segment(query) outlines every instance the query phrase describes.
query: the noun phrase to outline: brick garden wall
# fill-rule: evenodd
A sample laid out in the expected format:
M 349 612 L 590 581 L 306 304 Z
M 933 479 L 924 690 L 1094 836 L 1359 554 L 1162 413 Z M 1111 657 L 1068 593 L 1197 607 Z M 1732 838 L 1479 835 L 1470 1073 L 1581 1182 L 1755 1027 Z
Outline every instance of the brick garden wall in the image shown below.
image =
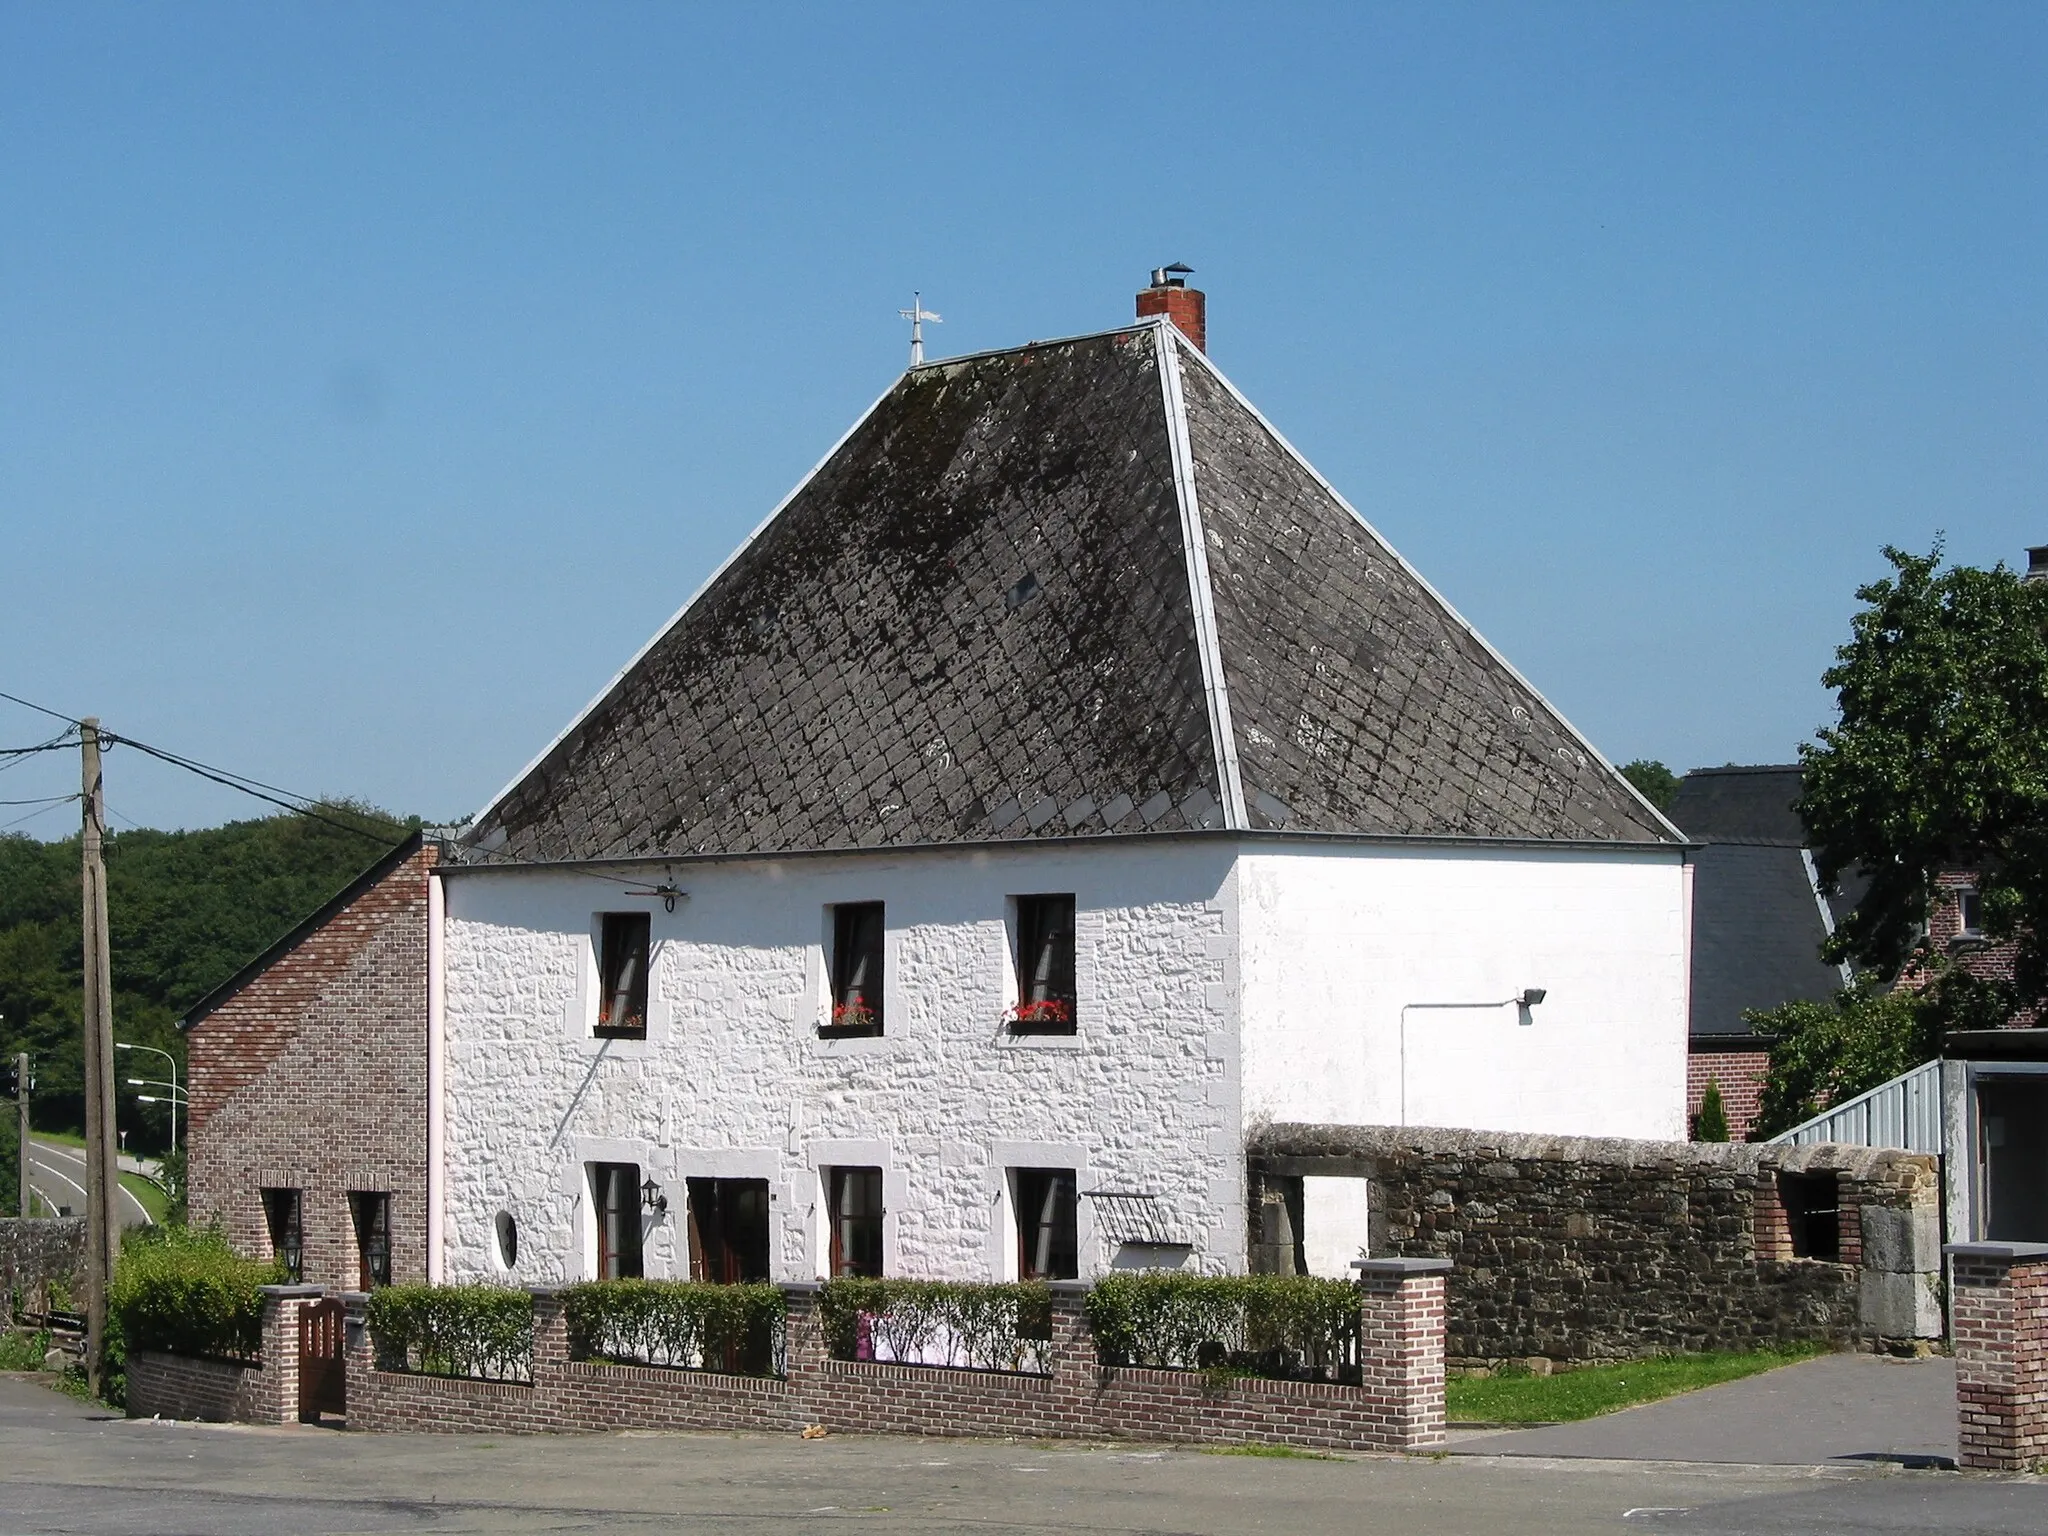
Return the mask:
M 1113 1438 L 1222 1443 L 1265 1442 L 1353 1450 L 1423 1450 L 1443 1442 L 1443 1279 L 1440 1266 L 1392 1266 L 1361 1281 L 1363 1378 L 1359 1386 L 1246 1379 L 1210 1388 L 1198 1372 L 1101 1368 L 1084 1317 L 1080 1288 L 1056 1292 L 1050 1374 L 1030 1375 L 832 1359 L 826 1354 L 812 1287 L 791 1287 L 785 1378 L 761 1378 L 571 1361 L 560 1300 L 538 1293 L 531 1383 L 457 1380 L 377 1369 L 367 1328 L 352 1313 L 348 1381 L 350 1427 L 367 1429 L 525 1432 L 550 1430 L 705 1429 L 791 1431 L 816 1423 L 835 1431 L 937 1435 Z
M 220 1422 L 258 1422 L 258 1404 L 263 1394 L 262 1367 L 225 1361 L 138 1350 L 127 1355 L 126 1369 L 129 1416 Z
M 427 884 L 434 851 L 421 846 L 361 888 L 188 1030 L 191 1098 L 190 1201 L 195 1222 L 219 1218 L 237 1249 L 261 1257 L 272 1251 L 259 1191 L 267 1187 L 301 1189 L 305 1281 L 337 1287 L 360 1285 L 359 1260 L 348 1198 L 351 1190 L 391 1193 L 393 1281 L 425 1280 L 426 1000 Z
M 1534 1355 L 1559 1360 L 1621 1358 L 1672 1350 L 1741 1349 L 1804 1340 L 1869 1344 L 1940 1335 L 1937 1160 L 1921 1154 L 1836 1146 L 1776 1147 L 1587 1139 L 1408 1128 L 1274 1125 L 1252 1138 L 1253 1212 L 1268 1181 L 1304 1176 L 1354 1176 L 1369 1181 L 1369 1246 L 1374 1255 L 1437 1256 L 1456 1261 L 1449 1285 L 1448 1351 L 1454 1363 L 1471 1365 Z M 1839 1262 L 1794 1258 L 1779 1189 L 1780 1174 L 1834 1173 L 1841 1203 Z

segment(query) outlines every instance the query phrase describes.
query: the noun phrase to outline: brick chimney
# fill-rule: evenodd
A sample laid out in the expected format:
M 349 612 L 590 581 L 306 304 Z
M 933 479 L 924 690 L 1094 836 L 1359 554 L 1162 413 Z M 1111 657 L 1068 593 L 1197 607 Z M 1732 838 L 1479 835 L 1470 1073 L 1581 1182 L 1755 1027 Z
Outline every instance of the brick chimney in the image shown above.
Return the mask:
M 1204 292 L 1187 287 L 1187 278 L 1194 270 L 1181 262 L 1153 271 L 1151 286 L 1136 295 L 1136 314 L 1140 318 L 1163 313 L 1200 349 L 1206 352 L 1206 302 Z
M 2027 548 L 2029 563 L 2023 579 L 2029 582 L 2039 582 L 2048 581 L 2048 545 Z

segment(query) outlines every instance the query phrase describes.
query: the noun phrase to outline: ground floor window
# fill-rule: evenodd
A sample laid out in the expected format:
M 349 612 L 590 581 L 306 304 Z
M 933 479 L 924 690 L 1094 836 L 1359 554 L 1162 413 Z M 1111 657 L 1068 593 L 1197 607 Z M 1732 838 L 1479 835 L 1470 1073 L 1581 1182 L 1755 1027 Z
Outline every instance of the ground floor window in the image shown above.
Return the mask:
M 289 1281 L 296 1283 L 303 1281 L 303 1235 L 301 1191 L 295 1188 L 266 1188 L 261 1192 L 267 1228 L 273 1255 L 286 1272 Z
M 388 1192 L 352 1192 L 349 1197 L 358 1250 L 360 1289 L 367 1291 L 391 1285 L 391 1233 L 390 1196 Z
M 883 1234 L 883 1191 L 882 1170 L 871 1167 L 836 1167 L 827 1170 L 828 1211 L 830 1224 L 830 1271 L 833 1276 L 880 1277 L 884 1271 Z
M 597 1276 L 603 1280 L 643 1277 L 640 1169 L 636 1164 L 600 1163 L 591 1165 L 591 1179 L 597 1230 Z
M 1023 1168 L 1012 1170 L 1012 1192 L 1015 1205 L 1018 1242 L 1017 1274 L 1022 1280 L 1078 1279 L 1077 1189 L 1075 1171 L 1068 1169 Z
M 769 1186 L 767 1180 L 696 1178 L 687 1180 L 689 1250 L 692 1279 L 726 1284 L 763 1282 L 769 1279 L 770 1247 Z

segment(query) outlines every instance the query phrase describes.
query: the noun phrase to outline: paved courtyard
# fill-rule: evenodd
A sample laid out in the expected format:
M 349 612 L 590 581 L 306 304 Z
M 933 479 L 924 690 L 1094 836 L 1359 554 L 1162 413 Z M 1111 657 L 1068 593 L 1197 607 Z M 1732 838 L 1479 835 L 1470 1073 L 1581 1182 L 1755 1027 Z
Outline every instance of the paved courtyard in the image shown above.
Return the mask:
M 812 1443 L 780 1436 L 638 1435 L 567 1437 L 418 1436 L 126 1422 L 22 1379 L 0 1379 L 0 1536 L 64 1533 L 122 1536 L 331 1536 L 354 1532 L 704 1532 L 730 1536 L 863 1530 L 1027 1536 L 1070 1531 L 1354 1536 L 1361 1531 L 1538 1535 L 1609 1531 L 1696 1533 L 2033 1532 L 2048 1530 L 2048 1485 L 1858 1464 L 1832 1467 L 1695 1465 L 1472 1455 L 1425 1458 L 1268 1459 L 1136 1446 L 1083 1446 L 836 1436 Z

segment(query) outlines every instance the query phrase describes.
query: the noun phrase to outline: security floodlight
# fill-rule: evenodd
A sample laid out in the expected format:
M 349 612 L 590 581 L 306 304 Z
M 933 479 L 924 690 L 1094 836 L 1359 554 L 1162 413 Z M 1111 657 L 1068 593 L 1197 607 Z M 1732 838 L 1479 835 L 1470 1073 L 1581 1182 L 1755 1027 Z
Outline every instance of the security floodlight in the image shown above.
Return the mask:
M 1524 990 L 1517 1000 L 1520 1005 L 1526 1008 L 1541 1004 L 1547 996 L 1547 989 L 1532 987 Z

